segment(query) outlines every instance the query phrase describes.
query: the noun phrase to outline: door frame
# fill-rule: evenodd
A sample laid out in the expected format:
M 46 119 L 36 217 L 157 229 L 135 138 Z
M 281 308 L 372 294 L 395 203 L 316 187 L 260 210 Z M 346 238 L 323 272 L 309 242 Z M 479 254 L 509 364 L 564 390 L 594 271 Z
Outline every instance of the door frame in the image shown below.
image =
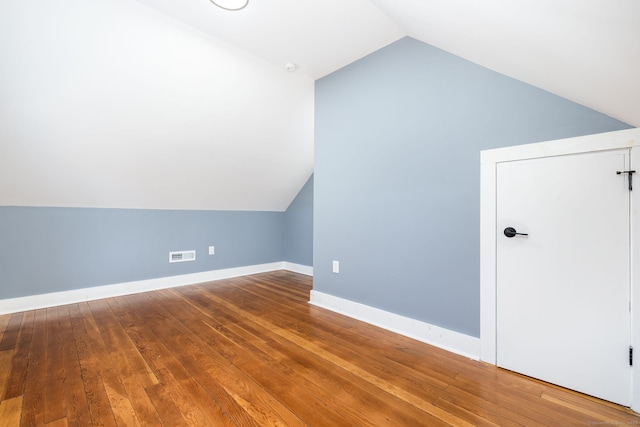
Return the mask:
M 640 284 L 633 273 L 640 270 L 640 257 L 636 256 L 635 248 L 640 246 L 640 233 L 633 232 L 640 229 L 640 214 L 635 214 L 634 207 L 640 205 L 640 128 L 625 130 L 502 148 L 481 151 L 480 252 L 480 360 L 496 365 L 497 342 L 496 333 L 497 240 L 496 181 L 497 164 L 502 162 L 623 149 L 628 148 L 631 152 L 631 169 L 638 171 L 635 181 L 638 189 L 631 192 L 630 208 L 631 222 L 630 226 L 631 268 L 630 274 L 631 284 L 631 345 L 640 349 L 640 317 L 636 319 L 634 307 L 640 307 Z M 640 393 L 634 390 L 640 390 L 640 369 L 632 369 L 632 385 L 631 408 L 640 412 Z M 640 358 L 636 357 L 634 367 L 640 365 Z

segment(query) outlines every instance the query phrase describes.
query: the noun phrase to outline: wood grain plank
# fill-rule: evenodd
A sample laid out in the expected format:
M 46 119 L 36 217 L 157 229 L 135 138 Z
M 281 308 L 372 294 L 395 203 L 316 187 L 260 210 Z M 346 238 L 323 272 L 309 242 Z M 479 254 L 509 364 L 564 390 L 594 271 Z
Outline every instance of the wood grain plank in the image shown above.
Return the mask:
M 207 322 L 199 321 L 195 318 L 188 324 L 189 319 L 184 314 L 180 315 L 181 320 L 196 336 L 205 337 L 208 344 L 223 354 L 235 365 L 240 367 L 265 388 L 285 402 L 306 422 L 312 424 L 319 422 L 318 413 L 323 413 L 324 422 L 331 424 L 343 422 L 352 425 L 379 425 L 392 423 L 394 418 L 396 424 L 415 425 L 419 420 L 424 423 L 430 416 L 409 405 L 403 405 L 403 401 L 394 401 L 391 396 L 381 397 L 379 389 L 351 374 L 342 370 L 337 370 L 335 366 L 314 354 L 300 351 L 300 346 L 283 339 L 269 329 L 262 328 L 242 318 L 230 316 L 233 320 L 229 322 L 224 313 L 225 307 L 207 305 L 215 313 L 215 318 L 209 317 Z M 188 312 L 188 307 L 173 302 L 170 309 L 180 313 Z M 356 408 L 358 403 L 366 405 L 371 408 L 365 415 Z M 224 325 L 207 325 L 208 322 L 214 322 L 225 316 Z M 437 426 L 438 420 L 432 419 L 430 423 Z M 333 422 L 329 419 L 332 415 L 338 417 Z M 244 350 L 240 352 L 233 349 L 238 346 Z M 232 333 L 229 328 L 236 330 L 238 334 Z M 327 406 L 334 408 L 330 411 L 325 410 Z M 221 334 L 226 340 L 218 338 Z M 200 312 L 206 315 L 206 309 Z M 246 328 L 246 333 L 240 327 Z M 268 341 L 259 338 L 266 337 Z
M 11 365 L 5 388 L 4 394 L 1 400 L 8 400 L 23 395 L 29 360 L 29 352 L 33 331 L 33 324 L 35 317 L 35 311 L 29 311 L 20 316 L 15 317 L 21 319 L 19 330 L 15 339 L 15 344 L 7 348 L 15 348 L 11 361 Z
M 156 385 L 145 388 L 148 394 L 164 402 L 168 399 L 172 400 L 172 405 L 181 413 L 183 417 L 191 423 L 202 425 L 229 426 L 234 425 L 205 391 L 201 389 L 189 374 L 165 346 L 159 345 L 157 336 L 145 328 L 146 336 L 141 333 L 139 328 L 131 327 L 135 322 L 132 318 L 136 314 L 123 304 L 119 304 L 116 299 L 110 301 L 114 311 L 122 321 L 132 341 L 140 345 L 139 349 L 141 353 L 152 364 L 151 368 L 155 378 L 159 378 L 161 382 L 156 379 Z M 158 409 L 158 403 L 154 402 Z
M 61 344 L 61 349 L 62 369 L 64 374 L 63 383 L 63 397 L 67 412 L 67 425 L 75 427 L 86 426 L 91 424 L 91 419 L 90 412 L 80 365 L 79 357 L 69 310 L 69 306 L 61 306 L 56 308 L 59 324 L 59 340 Z
M 548 425 L 536 421 L 509 410 L 499 404 L 489 401 L 482 397 L 471 394 L 467 394 L 463 397 L 453 394 L 447 394 L 435 402 L 436 405 L 446 410 L 454 412 L 461 410 L 479 417 L 495 424 L 506 427 L 511 426 L 545 427 Z
M 295 370 L 285 366 L 281 363 L 247 342 L 239 343 L 239 337 L 232 334 L 222 334 L 223 329 L 219 324 L 216 328 L 210 324 L 211 318 L 204 322 L 196 316 L 191 318 L 184 314 L 189 309 L 181 303 L 173 303 L 167 309 L 175 315 L 180 314 L 180 321 L 197 336 L 202 339 L 196 343 L 202 347 L 209 347 L 209 351 L 215 351 L 219 353 L 236 366 L 245 372 L 262 387 L 271 394 L 275 394 L 304 421 L 311 424 L 316 421 L 319 413 L 323 414 L 324 422 L 331 424 L 342 421 L 354 425 L 381 425 L 356 417 L 349 417 L 347 413 L 343 411 L 342 416 L 326 411 L 327 407 L 340 401 L 344 403 L 343 407 L 351 407 L 346 402 L 351 395 L 343 389 L 321 389 L 314 384 L 315 376 L 311 371 L 311 376 L 295 375 Z M 240 344 L 242 351 L 237 351 Z M 236 318 L 236 323 L 242 321 Z M 370 418 L 374 418 L 370 412 Z M 358 397 L 363 398 L 361 393 Z
M 386 342 L 382 344 L 374 339 L 361 340 L 358 335 L 338 329 L 332 329 L 331 323 L 320 326 L 299 322 L 300 312 L 293 313 L 290 308 L 283 310 L 275 310 L 268 316 L 268 320 L 286 329 L 298 330 L 303 334 L 312 334 L 316 337 L 325 337 L 323 349 L 339 357 L 348 359 L 359 366 L 366 366 L 369 371 L 384 380 L 400 387 L 415 394 L 428 394 L 434 401 L 438 395 L 438 390 L 444 390 L 451 379 L 458 373 L 453 371 L 447 376 L 442 374 L 442 369 L 429 370 L 419 364 L 409 365 L 383 356 L 390 347 L 390 343 Z M 240 298 L 245 303 L 250 302 L 254 304 L 259 303 L 262 293 L 251 287 L 243 288 L 234 292 L 248 292 Z M 362 347 L 374 350 L 377 345 L 380 351 L 362 352 Z M 376 327 L 368 336 L 376 332 L 383 332 Z M 413 369 L 418 365 L 422 369 Z M 254 298 L 247 294 L 254 294 Z
M 13 350 L 7 350 L 0 352 L 0 401 L 4 393 L 11 366 L 11 362 L 13 355 Z
M 443 390 L 447 385 L 459 372 L 455 367 L 455 361 L 448 360 L 444 363 L 431 362 L 438 357 L 429 357 L 426 361 L 423 354 L 420 358 L 401 357 L 405 349 L 417 343 L 409 338 L 393 335 L 393 339 L 389 339 L 390 335 L 387 331 L 348 319 L 353 328 L 353 324 L 367 328 L 366 333 L 354 333 L 351 329 L 341 326 L 334 326 L 337 320 L 345 319 L 344 316 L 334 315 L 321 322 L 314 316 L 311 324 L 301 328 L 298 318 L 301 314 L 309 318 L 309 306 L 305 305 L 294 313 L 294 309 L 288 304 L 280 310 L 275 310 L 279 318 L 269 317 L 269 320 L 285 328 L 296 329 L 302 333 L 312 335 L 317 338 L 324 337 L 324 349 L 338 356 L 349 360 L 368 369 L 374 369 L 377 376 L 417 395 L 430 396 L 431 401 L 437 399 L 439 390 Z M 250 286 L 242 286 L 242 290 L 258 295 L 262 293 Z M 237 298 L 245 302 L 249 299 L 245 296 Z M 461 363 L 469 363 L 469 359 L 461 358 Z M 362 347 L 372 351 L 361 352 Z M 450 354 L 443 350 L 439 351 L 444 354 Z M 234 294 L 241 291 L 233 289 Z M 400 351 L 388 351 L 395 348 Z M 225 293 L 218 293 L 221 297 Z
M 64 382 L 65 378 L 63 357 L 62 352 L 61 333 L 57 307 L 46 309 L 46 350 L 44 364 L 44 370 L 45 374 L 44 381 L 44 423 L 48 424 L 61 419 L 65 419 L 65 425 L 67 412 L 66 403 L 64 396 Z
M 149 361 L 155 378 L 160 378 L 162 386 L 158 381 L 157 386 L 150 386 L 145 389 L 164 421 L 166 409 L 163 405 L 169 398 L 172 407 L 179 411 L 185 419 L 200 418 L 196 415 L 189 415 L 196 412 L 199 407 L 208 421 L 207 425 L 230 426 L 235 425 L 227 415 L 220 408 L 217 403 L 194 379 L 175 357 L 173 352 L 161 343 L 153 332 L 146 328 L 141 328 L 135 325 L 144 324 L 138 317 L 135 310 L 131 310 L 128 304 L 121 298 L 109 299 L 109 303 L 130 337 L 138 348 L 144 358 Z M 235 418 L 244 422 L 248 421 L 236 414 Z M 170 394 L 167 390 L 171 390 Z
M 130 320 L 125 320 L 127 332 L 142 354 L 149 362 L 153 371 L 161 381 L 154 387 L 147 387 L 147 394 L 149 390 L 153 390 L 153 396 L 166 398 L 165 389 L 171 389 L 171 398 L 181 402 L 180 407 L 199 407 L 211 425 L 222 426 L 230 426 L 235 425 L 226 413 L 222 411 L 214 398 L 203 389 L 173 355 L 173 352 L 159 342 L 157 337 L 149 330 L 135 327 Z M 127 319 L 136 316 L 132 311 L 128 310 L 125 304 L 118 304 L 114 309 L 120 319 Z
M 571 425 L 576 422 L 576 419 L 569 416 L 562 410 L 554 406 L 543 404 L 538 397 L 533 397 L 528 395 L 509 392 L 499 387 L 493 388 L 473 385 L 471 381 L 465 381 L 452 386 L 447 389 L 448 392 L 458 397 L 475 398 L 481 397 L 484 401 L 489 402 L 499 407 L 520 415 L 526 418 L 545 425 Z M 528 404 L 523 405 L 524 401 Z
M 616 411 L 607 411 L 605 405 L 597 405 L 599 406 L 584 403 L 584 399 L 580 399 L 577 403 L 574 399 L 566 397 L 566 393 L 556 396 L 548 392 L 544 392 L 541 397 L 544 400 L 551 402 L 568 409 L 576 413 L 575 417 L 584 417 L 586 423 L 607 422 L 618 412 Z
M 47 427 L 68 427 L 68 420 L 66 417 L 60 419 L 49 422 L 44 425 Z
M 172 426 L 192 426 L 196 427 L 209 424 L 205 423 L 197 410 L 192 406 L 186 405 L 184 400 L 180 398 L 176 399 L 170 396 L 170 388 L 160 383 L 153 386 L 147 387 L 147 392 L 151 401 L 155 404 L 160 415 L 165 425 Z
M 0 419 L 3 427 L 16 427 L 20 425 L 21 412 L 22 408 L 22 396 L 18 396 L 7 400 L 3 400 L 0 404 Z
M 134 362 L 135 366 L 131 368 L 136 371 L 136 375 L 145 375 L 146 378 L 141 377 L 141 381 L 145 384 L 152 385 L 157 385 L 159 381 L 148 361 L 142 353 L 141 349 L 144 348 L 144 345 L 139 346 L 140 342 L 136 342 L 133 336 L 128 331 L 138 332 L 142 329 L 137 326 L 141 320 L 135 314 L 136 307 L 128 303 L 126 298 L 110 298 L 105 300 L 123 331 L 127 338 L 120 333 L 119 340 L 128 341 L 134 347 L 126 351 L 134 352 L 134 356 L 137 360 Z M 138 371 L 143 370 L 144 374 Z
M 95 328 L 95 322 L 90 318 L 90 313 L 85 303 L 68 306 L 74 336 L 83 383 L 92 424 L 108 426 L 117 426 L 109 398 L 106 391 L 103 380 L 103 374 L 104 370 L 100 359 L 95 356 L 97 352 L 96 347 L 100 346 L 99 342 L 101 338 Z
M 2 345 L 3 339 L 4 341 L 4 336 L 10 321 L 11 317 L 11 315 L 7 314 L 3 315 L 0 315 L 0 350 L 1 352 Z
M 3 317 L 7 323 L 4 330 L 0 344 L 0 351 L 13 350 L 15 347 L 18 337 L 25 313 L 21 312 L 19 313 L 15 313 L 9 316 L 8 322 L 5 315 Z
M 597 425 L 640 425 L 640 417 L 628 409 L 475 361 L 308 304 L 313 279 L 295 273 L 280 271 L 42 310 L 0 316 L 0 425 L 85 426 L 89 425 L 246 426 L 292 425 L 423 426 L 467 425 L 498 426 Z
M 543 384 L 543 391 L 541 395 L 542 400 L 549 397 L 570 403 L 573 406 L 592 412 L 598 413 L 601 417 L 609 419 L 619 413 L 621 407 L 619 405 L 577 392 L 571 391 L 555 385 L 543 382 L 540 380 L 522 376 L 530 381 Z M 623 408 L 628 414 L 635 414 L 632 410 L 627 408 Z
M 240 370 L 217 353 L 205 353 L 185 334 L 179 324 L 167 313 L 157 306 L 150 309 L 139 312 L 144 314 L 144 321 L 150 324 L 154 324 L 154 330 L 167 347 L 181 349 L 177 356 L 181 363 L 205 390 L 217 397 L 216 401 L 221 405 L 225 405 L 224 410 L 229 397 L 260 425 L 284 425 L 297 426 L 304 425 L 299 418 L 261 388 L 256 386 L 253 380 Z
M 47 355 L 46 340 L 46 310 L 42 309 L 36 311 L 33 327 L 32 339 L 30 348 L 27 374 L 23 399 L 23 405 L 21 419 L 21 425 L 30 426 L 44 424 L 44 411 L 40 408 L 44 407 L 44 391 L 45 363 Z
M 471 426 L 473 425 L 439 408 L 428 401 L 416 396 L 412 393 L 386 381 L 351 362 L 333 354 L 332 352 L 326 350 L 321 346 L 307 340 L 304 335 L 296 330 L 289 330 L 278 326 L 222 298 L 215 295 L 209 294 L 208 297 L 229 309 L 237 312 L 244 317 L 251 319 L 253 322 L 273 331 L 282 337 L 296 344 L 307 351 L 314 353 L 337 366 L 370 383 L 381 390 L 414 406 L 421 409 L 428 414 L 444 422 L 460 426 Z
M 130 427 L 140 426 L 136 413 L 127 395 L 122 393 L 122 388 L 112 388 L 110 384 L 116 384 L 116 381 L 105 381 L 104 385 L 106 394 L 108 396 L 114 418 L 117 425 L 122 426 L 132 426 Z
M 91 354 L 91 362 L 93 366 L 92 370 L 97 372 L 99 379 L 102 383 L 102 387 L 97 386 L 99 390 L 104 390 L 108 400 L 108 405 L 104 409 L 109 423 L 115 421 L 115 425 L 127 425 L 131 424 L 135 425 L 139 424 L 132 408 L 128 394 L 119 374 L 119 368 L 113 361 L 105 343 L 101 329 L 91 308 L 95 301 L 90 302 L 78 304 L 85 328 L 87 332 L 86 341 Z M 96 413 L 92 410 L 92 419 L 95 424 L 96 421 Z
M 114 314 L 106 300 L 89 301 L 90 308 L 104 342 L 103 362 L 107 364 L 124 388 L 124 394 L 118 393 L 115 388 L 106 389 L 111 401 L 115 398 L 123 410 L 128 410 L 125 405 L 129 404 L 133 407 L 136 420 L 145 425 L 153 425 L 162 424 L 159 416 L 145 389 L 149 386 L 157 384 L 159 380 L 152 374 L 150 375 L 148 366 Z

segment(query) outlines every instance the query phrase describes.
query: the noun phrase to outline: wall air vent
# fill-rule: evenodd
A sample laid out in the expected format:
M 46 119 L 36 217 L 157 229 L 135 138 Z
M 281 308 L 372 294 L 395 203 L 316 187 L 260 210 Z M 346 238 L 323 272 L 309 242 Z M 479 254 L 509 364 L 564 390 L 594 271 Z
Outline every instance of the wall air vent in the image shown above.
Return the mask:
M 194 250 L 190 250 L 188 251 L 182 251 L 170 252 L 169 255 L 169 261 L 170 263 L 190 261 L 195 261 L 196 257 L 196 251 Z

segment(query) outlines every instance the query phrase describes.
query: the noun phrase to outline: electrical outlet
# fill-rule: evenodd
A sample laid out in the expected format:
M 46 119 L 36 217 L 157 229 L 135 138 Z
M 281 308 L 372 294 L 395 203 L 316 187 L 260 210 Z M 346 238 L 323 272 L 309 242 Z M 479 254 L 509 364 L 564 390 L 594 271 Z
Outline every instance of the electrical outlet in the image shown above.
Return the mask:
M 209 255 L 213 255 L 215 254 L 215 250 L 214 246 L 209 246 L 208 249 L 208 253 Z
M 333 260 L 333 273 L 339 273 L 339 261 L 335 260 Z

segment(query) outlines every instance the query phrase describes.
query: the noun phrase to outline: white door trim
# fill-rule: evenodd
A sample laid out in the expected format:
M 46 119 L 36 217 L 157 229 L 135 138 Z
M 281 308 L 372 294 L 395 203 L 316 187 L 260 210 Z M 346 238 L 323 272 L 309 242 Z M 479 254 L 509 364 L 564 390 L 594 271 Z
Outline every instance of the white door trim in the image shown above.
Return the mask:
M 640 350 L 640 322 L 635 320 L 633 307 L 640 307 L 640 289 L 635 280 L 634 271 L 640 271 L 640 259 L 635 254 L 634 247 L 640 247 L 640 233 L 634 233 L 635 228 L 640 230 L 640 215 L 636 215 L 634 207 L 640 205 L 640 184 L 640 128 L 627 130 L 517 146 L 481 151 L 480 257 L 481 325 L 480 332 L 481 360 L 496 365 L 496 178 L 496 165 L 501 162 L 620 149 L 631 148 L 631 169 L 638 170 L 635 181 L 638 190 L 632 192 L 631 197 L 631 315 L 632 323 L 631 327 L 632 341 Z M 632 393 L 632 409 L 640 411 L 640 393 Z M 634 369 L 631 389 L 636 390 L 635 384 L 640 385 L 640 369 Z M 640 363 L 639 358 L 634 365 Z

